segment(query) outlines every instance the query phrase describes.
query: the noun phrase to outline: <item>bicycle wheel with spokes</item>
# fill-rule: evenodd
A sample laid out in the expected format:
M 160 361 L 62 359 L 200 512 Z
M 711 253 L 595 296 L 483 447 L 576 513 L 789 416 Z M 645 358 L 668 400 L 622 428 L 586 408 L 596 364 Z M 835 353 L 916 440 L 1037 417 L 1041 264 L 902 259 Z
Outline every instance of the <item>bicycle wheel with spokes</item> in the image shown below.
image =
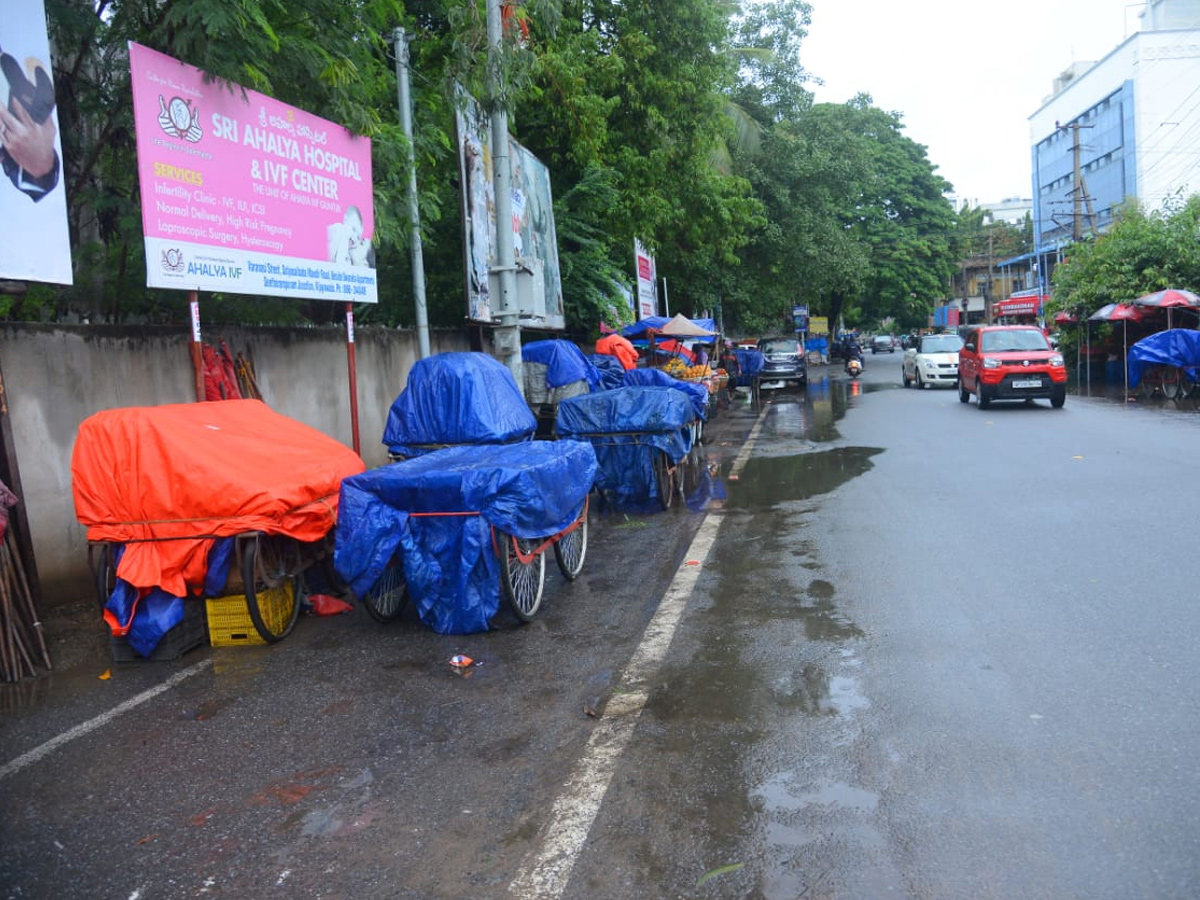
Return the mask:
M 545 553 L 533 553 L 540 542 L 536 540 L 518 538 L 497 529 L 495 536 L 499 557 L 502 588 L 513 612 L 521 622 L 530 622 L 540 606 L 543 592 L 545 573 Z
M 116 560 L 118 545 L 110 542 L 104 542 L 95 547 L 96 551 L 94 572 L 96 589 L 99 605 L 102 611 L 116 587 Z
M 1196 369 L 1186 367 L 1181 369 L 1180 386 L 1182 398 L 1188 398 L 1194 395 L 1200 380 Z
M 408 602 L 408 593 L 402 564 L 398 558 L 393 557 L 375 584 L 361 598 L 363 603 L 371 617 L 382 624 L 392 621 L 401 615 Z
M 257 534 L 244 540 L 242 548 L 242 572 L 248 612 L 257 632 L 268 643 L 277 642 L 289 634 L 298 618 L 302 589 L 302 577 L 299 573 L 300 565 L 298 542 L 290 538 Z
M 554 544 L 556 561 L 563 576 L 569 581 L 574 581 L 581 573 L 586 555 L 588 539 L 588 503 L 585 498 L 584 505 L 573 529 L 560 537 Z
M 658 449 L 651 450 L 654 481 L 660 504 L 664 510 L 671 506 L 675 494 L 674 473 L 674 468 L 667 453 Z
M 1182 389 L 1182 370 L 1177 367 L 1168 367 L 1163 371 L 1162 384 L 1163 393 L 1166 398 L 1172 400 L 1176 399 L 1181 395 Z

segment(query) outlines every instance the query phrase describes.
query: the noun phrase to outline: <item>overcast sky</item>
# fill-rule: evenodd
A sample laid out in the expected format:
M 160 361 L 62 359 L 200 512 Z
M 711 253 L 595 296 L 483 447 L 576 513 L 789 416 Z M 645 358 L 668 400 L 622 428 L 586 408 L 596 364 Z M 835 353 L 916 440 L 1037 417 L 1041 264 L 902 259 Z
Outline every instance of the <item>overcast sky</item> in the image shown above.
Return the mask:
M 812 86 L 818 102 L 842 103 L 859 92 L 869 93 L 878 108 L 902 113 L 906 136 L 927 147 L 927 156 L 960 197 L 981 203 L 1031 196 L 1031 141 L 1028 119 L 1050 93 L 1053 79 L 1074 61 L 1098 61 L 1137 29 L 1142 5 L 1118 0 L 1009 0 L 1005 4 L 957 0 L 812 0 L 813 13 L 809 34 L 801 46 L 801 63 L 825 85 Z

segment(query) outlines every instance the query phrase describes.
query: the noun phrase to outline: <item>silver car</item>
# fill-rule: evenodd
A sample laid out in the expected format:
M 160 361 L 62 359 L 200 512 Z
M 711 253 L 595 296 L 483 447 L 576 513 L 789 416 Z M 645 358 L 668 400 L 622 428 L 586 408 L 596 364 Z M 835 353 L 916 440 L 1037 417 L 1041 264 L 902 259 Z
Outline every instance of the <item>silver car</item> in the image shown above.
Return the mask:
M 904 353 L 902 360 L 902 379 L 905 387 L 927 388 L 940 385 L 954 387 L 958 384 L 958 357 L 964 343 L 959 335 L 950 333 L 921 336 L 917 345 L 909 347 Z

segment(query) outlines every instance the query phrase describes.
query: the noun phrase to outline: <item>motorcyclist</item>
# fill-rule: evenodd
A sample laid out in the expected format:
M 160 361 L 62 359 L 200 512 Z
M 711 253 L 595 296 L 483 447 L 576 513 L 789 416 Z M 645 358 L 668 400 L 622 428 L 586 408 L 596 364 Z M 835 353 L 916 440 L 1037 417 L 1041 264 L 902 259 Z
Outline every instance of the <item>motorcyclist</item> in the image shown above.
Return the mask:
M 865 368 L 863 352 L 862 348 L 855 335 L 851 335 L 846 338 L 844 353 L 847 368 L 851 359 L 858 359 L 860 366 Z

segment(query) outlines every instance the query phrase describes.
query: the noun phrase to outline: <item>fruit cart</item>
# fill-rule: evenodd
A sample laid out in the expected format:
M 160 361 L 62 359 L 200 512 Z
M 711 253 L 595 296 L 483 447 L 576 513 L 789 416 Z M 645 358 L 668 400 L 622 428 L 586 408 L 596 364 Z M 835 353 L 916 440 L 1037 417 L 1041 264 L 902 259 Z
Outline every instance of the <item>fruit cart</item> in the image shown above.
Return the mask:
M 598 466 L 595 484 L 603 496 L 612 497 L 620 505 L 628 507 L 655 501 L 666 510 L 683 484 L 680 468 L 689 455 L 696 413 L 691 403 L 682 391 L 669 387 L 646 385 L 632 385 L 565 400 L 559 404 L 556 430 L 561 441 L 589 442 L 594 448 Z
M 277 642 L 292 629 L 303 597 L 303 573 L 326 557 L 337 516 L 338 491 L 343 478 L 364 471 L 363 462 L 352 450 L 315 429 L 277 413 L 256 399 L 111 409 L 89 417 L 79 427 L 72 459 L 72 485 L 77 518 L 87 529 L 89 553 L 103 615 L 115 637 L 127 638 L 141 656 L 149 656 L 165 632 L 184 620 L 186 606 L 206 597 L 226 597 L 244 594 L 248 616 L 264 642 Z
M 501 590 L 519 621 L 530 621 L 541 606 L 545 573 L 545 552 L 552 547 L 566 580 L 574 580 L 581 571 L 587 547 L 588 494 L 595 478 L 597 459 L 590 445 L 566 441 L 533 441 L 516 444 L 459 446 L 439 450 L 345 479 L 341 487 L 339 525 L 334 557 L 336 568 L 379 621 L 397 618 L 410 596 L 422 621 L 439 633 L 458 634 L 486 631 L 498 610 Z

